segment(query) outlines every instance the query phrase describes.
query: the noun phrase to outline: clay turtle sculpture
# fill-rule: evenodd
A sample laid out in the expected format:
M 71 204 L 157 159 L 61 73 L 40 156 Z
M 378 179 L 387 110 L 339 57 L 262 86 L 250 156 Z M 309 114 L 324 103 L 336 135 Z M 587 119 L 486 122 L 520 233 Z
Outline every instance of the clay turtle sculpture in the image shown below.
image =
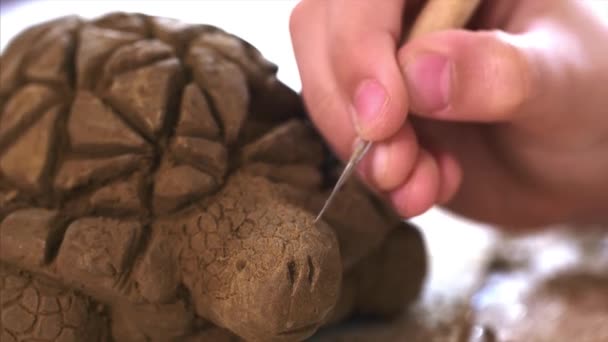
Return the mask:
M 354 312 L 393 315 L 418 296 L 426 270 L 424 244 L 418 231 L 402 221 L 353 179 L 342 191 L 323 222 L 312 223 L 328 192 L 336 168 L 331 166 L 331 154 L 306 119 L 299 96 L 276 79 L 277 68 L 248 43 L 214 26 L 184 24 L 173 20 L 137 14 L 113 13 L 92 20 L 64 17 L 29 28 L 15 38 L 1 56 L 0 99 L 0 273 L 2 296 L 2 341 L 44 340 L 49 341 L 219 341 L 223 340 L 282 341 L 302 340 L 312 335 L 320 326 L 339 321 Z

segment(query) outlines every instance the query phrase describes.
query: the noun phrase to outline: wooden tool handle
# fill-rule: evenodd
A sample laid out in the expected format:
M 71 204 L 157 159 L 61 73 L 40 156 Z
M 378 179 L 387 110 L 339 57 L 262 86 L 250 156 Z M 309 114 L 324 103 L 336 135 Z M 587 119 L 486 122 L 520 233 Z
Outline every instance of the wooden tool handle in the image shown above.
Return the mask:
M 407 39 L 412 39 L 424 34 L 436 31 L 448 29 L 461 28 L 468 22 L 475 11 L 481 0 L 428 0 L 421 12 L 416 19 Z

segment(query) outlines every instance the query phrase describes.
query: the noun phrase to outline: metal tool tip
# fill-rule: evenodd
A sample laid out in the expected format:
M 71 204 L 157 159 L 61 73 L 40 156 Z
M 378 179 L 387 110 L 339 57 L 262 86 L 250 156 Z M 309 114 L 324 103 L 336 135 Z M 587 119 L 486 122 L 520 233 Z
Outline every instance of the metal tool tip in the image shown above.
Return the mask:
M 344 169 L 337 182 L 331 192 L 325 203 L 314 222 L 316 223 L 322 216 L 334 198 L 337 193 L 348 178 L 355 169 L 356 166 L 361 160 L 370 148 L 373 142 L 358 139 L 354 149 L 354 151 Z

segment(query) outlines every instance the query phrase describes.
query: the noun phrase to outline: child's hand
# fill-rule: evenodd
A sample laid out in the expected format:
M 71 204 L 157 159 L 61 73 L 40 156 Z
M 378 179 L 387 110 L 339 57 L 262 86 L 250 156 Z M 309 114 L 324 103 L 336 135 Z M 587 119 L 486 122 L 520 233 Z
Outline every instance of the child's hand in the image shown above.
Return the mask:
M 377 141 L 360 169 L 368 183 L 385 194 L 403 216 L 419 215 L 438 202 L 468 217 L 508 225 L 537 225 L 583 218 L 590 220 L 608 219 L 608 27 L 585 8 L 583 1 L 551 0 L 485 0 L 473 23 L 477 31 L 451 30 L 423 36 L 400 47 L 398 41 L 408 9 L 419 5 L 419 1 L 391 0 L 378 1 L 356 0 L 303 0 L 293 12 L 291 23 L 292 38 L 302 80 L 304 98 L 314 122 L 341 158 L 348 158 L 356 135 Z

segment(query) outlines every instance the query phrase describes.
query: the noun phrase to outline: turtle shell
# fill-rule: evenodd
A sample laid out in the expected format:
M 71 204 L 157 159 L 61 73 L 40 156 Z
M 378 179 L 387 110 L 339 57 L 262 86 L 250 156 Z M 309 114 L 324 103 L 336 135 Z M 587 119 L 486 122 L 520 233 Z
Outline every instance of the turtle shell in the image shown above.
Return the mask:
M 0 134 L 0 217 L 19 204 L 36 202 L 51 208 L 74 207 L 71 211 L 79 214 L 95 212 L 149 216 L 166 214 L 221 188 L 228 170 L 238 168 L 237 150 L 261 135 L 271 127 L 302 112 L 298 96 L 275 78 L 277 68 L 248 43 L 215 27 L 203 25 L 187 25 L 167 19 L 134 14 L 114 13 L 90 22 L 76 17 L 65 17 L 30 28 L 13 40 L 2 56 Z

